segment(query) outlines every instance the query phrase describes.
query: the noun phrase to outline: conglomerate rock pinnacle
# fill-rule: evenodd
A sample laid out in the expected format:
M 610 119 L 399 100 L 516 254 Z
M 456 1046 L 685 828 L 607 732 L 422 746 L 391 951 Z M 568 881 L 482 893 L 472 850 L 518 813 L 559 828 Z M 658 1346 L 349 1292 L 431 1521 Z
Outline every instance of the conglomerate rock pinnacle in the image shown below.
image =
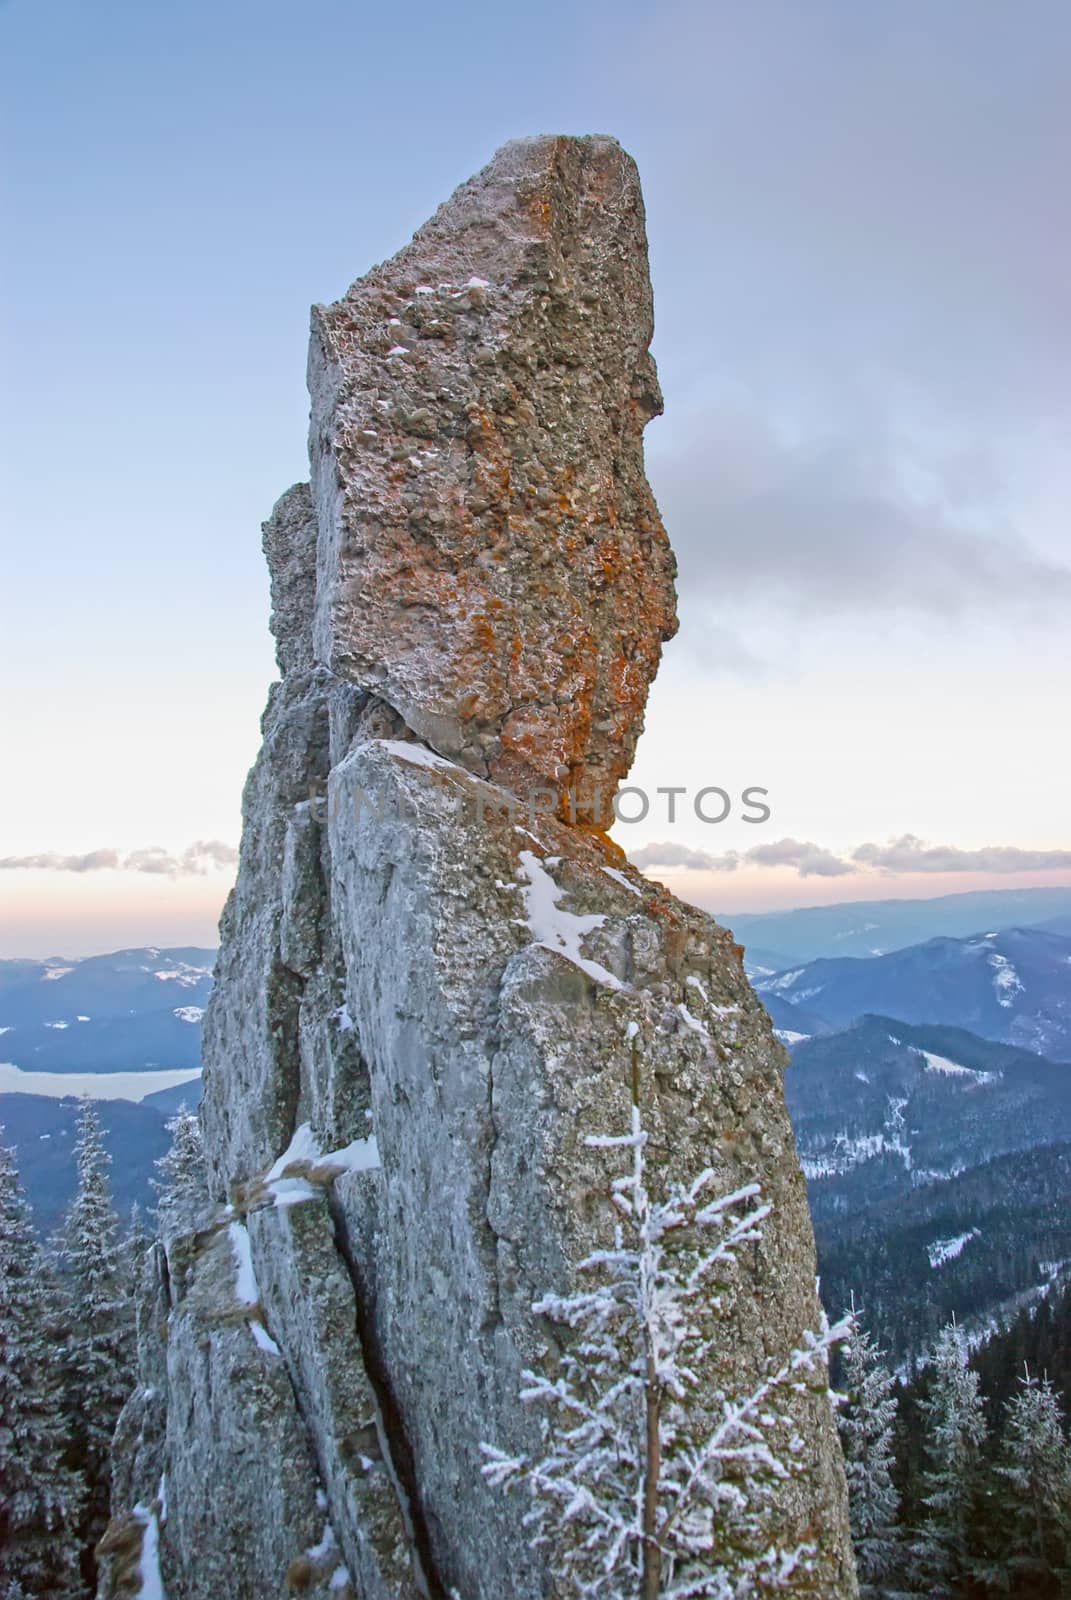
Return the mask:
M 481 1474 L 484 1441 L 518 1454 L 538 1446 L 538 1421 L 518 1398 L 525 1367 L 554 1368 L 559 1333 L 532 1309 L 542 1295 L 575 1290 L 578 1262 L 610 1239 L 614 1156 L 588 1136 L 626 1131 L 637 1084 L 653 1163 L 667 1186 L 712 1167 L 725 1192 L 757 1180 L 773 1213 L 723 1288 L 723 1341 L 703 1355 L 699 1402 L 716 1415 L 719 1395 L 745 1393 L 817 1323 L 813 1238 L 782 1092 L 782 1056 L 729 933 L 630 869 L 602 834 L 615 784 L 628 771 L 662 641 L 673 632 L 672 556 L 642 469 L 641 429 L 662 405 L 648 349 L 652 324 L 641 196 L 633 162 L 608 138 L 546 138 L 510 144 L 451 198 L 403 251 L 312 318 L 312 482 L 285 493 L 264 528 L 280 671 L 263 719 L 263 745 L 246 787 L 239 877 L 222 918 L 220 959 L 204 1029 L 204 1131 L 212 1194 L 168 1226 L 148 1265 L 139 1336 L 142 1381 L 122 1417 L 101 1597 L 116 1600 L 151 1554 L 169 1599 L 552 1600 L 547 1550 L 530 1548 L 524 1499 L 495 1491 Z M 768 1534 L 778 1549 L 811 1548 L 811 1592 L 836 1600 L 856 1595 L 842 1467 L 827 1395 L 804 1388 L 790 1400 L 795 1468 L 770 1501 Z

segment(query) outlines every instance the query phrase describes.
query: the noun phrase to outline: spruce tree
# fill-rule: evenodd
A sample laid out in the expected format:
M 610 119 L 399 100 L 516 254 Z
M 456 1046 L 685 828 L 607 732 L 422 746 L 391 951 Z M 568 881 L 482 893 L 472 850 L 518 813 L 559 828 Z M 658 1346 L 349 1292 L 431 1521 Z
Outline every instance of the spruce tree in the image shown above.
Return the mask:
M 882 1354 L 870 1334 L 858 1328 L 851 1336 L 845 1363 L 843 1385 L 848 1400 L 838 1415 L 848 1486 L 852 1536 L 862 1594 L 878 1594 L 897 1578 L 902 1555 L 901 1536 L 898 1522 L 899 1496 L 893 1480 L 894 1460 L 894 1434 L 897 1411 L 893 1376 L 883 1364 Z
M 968 1351 L 961 1330 L 954 1324 L 945 1329 L 935 1350 L 930 1398 L 919 1402 L 924 1421 L 924 1452 L 926 1461 L 922 1500 L 926 1511 L 912 1548 L 913 1576 L 921 1591 L 937 1600 L 957 1600 L 966 1593 L 971 1564 L 970 1520 L 979 1493 L 986 1428 L 977 1375 L 968 1365 Z
M 1071 1594 L 1071 1449 L 1057 1395 L 1048 1379 L 1040 1381 L 1026 1373 L 1006 1411 L 997 1474 L 1002 1481 L 1000 1497 L 1004 1513 L 1005 1566 L 1015 1594 L 1027 1583 L 1031 1593 L 1058 1595 Z
M 160 1175 L 153 1183 L 159 1194 L 160 1211 L 189 1205 L 197 1206 L 207 1198 L 207 1182 L 202 1131 L 199 1117 L 184 1106 L 166 1123 L 172 1139 L 169 1151 L 155 1163 Z
M 66 1356 L 71 1463 L 84 1475 L 87 1497 L 83 1523 L 83 1572 L 92 1581 L 92 1551 L 108 1519 L 110 1491 L 110 1446 L 119 1414 L 133 1380 L 133 1307 L 108 1180 L 110 1159 L 103 1145 L 98 1115 L 92 1102 L 84 1100 L 81 1111 L 76 1151 L 78 1176 L 77 1189 L 66 1218 L 61 1254 L 67 1301 L 68 1333 Z
M 144 1213 L 136 1200 L 131 1206 L 127 1228 L 120 1245 L 121 1277 L 124 1293 L 129 1300 L 131 1325 L 136 1327 L 136 1311 L 142 1268 L 148 1252 L 153 1242 L 153 1235 L 146 1226 Z
M 0 1594 L 57 1597 L 80 1593 L 78 1530 L 81 1497 L 79 1480 L 64 1463 L 65 1434 L 58 1364 L 47 1340 L 52 1308 L 48 1304 L 49 1283 L 15 1168 L 14 1151 L 0 1147 Z

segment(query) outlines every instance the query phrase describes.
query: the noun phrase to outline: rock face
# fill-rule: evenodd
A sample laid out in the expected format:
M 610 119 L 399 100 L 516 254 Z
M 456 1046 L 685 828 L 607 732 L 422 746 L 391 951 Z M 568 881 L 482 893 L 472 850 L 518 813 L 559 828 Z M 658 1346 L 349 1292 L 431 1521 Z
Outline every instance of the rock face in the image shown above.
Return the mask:
M 578 1261 L 612 1232 L 606 1192 L 620 1161 L 584 1138 L 627 1129 L 634 1069 L 660 1177 L 683 1181 L 712 1165 L 728 1189 L 758 1179 L 774 1214 L 725 1289 L 723 1345 L 709 1357 L 709 1391 L 744 1392 L 816 1322 L 813 1239 L 781 1088 L 782 1055 L 728 933 L 629 869 L 599 829 L 632 756 L 661 643 L 674 630 L 671 553 L 642 469 L 641 428 L 658 409 L 642 206 L 634 165 L 611 139 L 551 139 L 511 144 L 446 204 L 403 252 L 312 318 L 312 483 L 284 494 L 264 529 L 281 681 L 270 691 L 261 753 L 246 785 L 240 875 L 223 917 L 218 975 L 205 1024 L 205 1135 L 213 1192 L 200 1213 L 171 1219 L 148 1271 L 140 1341 L 143 1380 L 119 1427 L 114 1530 L 101 1594 L 117 1595 L 136 1554 L 157 1559 L 168 1600 L 256 1600 L 293 1593 L 381 1600 L 532 1600 L 551 1594 L 544 1553 L 529 1549 L 522 1500 L 492 1489 L 480 1474 L 482 1442 L 521 1452 L 538 1442 L 537 1421 L 518 1399 L 523 1367 L 554 1362 L 559 1330 L 531 1311 L 541 1294 L 573 1288 Z M 814 1546 L 813 1593 L 855 1595 L 841 1464 L 827 1397 L 807 1389 L 792 1400 L 798 1467 L 777 1494 L 771 1529 L 780 1542 Z
M 309 366 L 313 489 L 320 535 L 314 634 L 317 658 L 344 680 L 376 688 L 419 738 L 468 769 L 516 790 L 534 784 L 575 791 L 574 810 L 606 826 L 613 790 L 630 767 L 662 641 L 675 631 L 672 554 L 643 470 L 642 430 L 663 405 L 649 348 L 653 325 L 642 199 L 635 167 L 611 139 L 516 142 L 455 194 L 397 257 L 359 281 L 338 304 L 314 310 Z

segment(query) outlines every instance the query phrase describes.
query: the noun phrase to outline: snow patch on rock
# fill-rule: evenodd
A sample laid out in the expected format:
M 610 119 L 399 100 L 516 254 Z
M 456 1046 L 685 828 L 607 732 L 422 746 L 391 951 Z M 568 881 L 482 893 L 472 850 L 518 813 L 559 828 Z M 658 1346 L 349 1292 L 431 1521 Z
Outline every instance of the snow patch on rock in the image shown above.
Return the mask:
M 584 956 L 580 950 L 583 938 L 603 925 L 606 919 L 603 914 L 579 915 L 563 910 L 560 904 L 565 892 L 546 869 L 545 865 L 532 851 L 522 850 L 519 856 L 520 867 L 529 883 L 522 887 L 529 929 L 535 942 L 544 948 L 563 956 L 596 982 L 614 989 L 623 990 L 627 987 L 608 969 Z

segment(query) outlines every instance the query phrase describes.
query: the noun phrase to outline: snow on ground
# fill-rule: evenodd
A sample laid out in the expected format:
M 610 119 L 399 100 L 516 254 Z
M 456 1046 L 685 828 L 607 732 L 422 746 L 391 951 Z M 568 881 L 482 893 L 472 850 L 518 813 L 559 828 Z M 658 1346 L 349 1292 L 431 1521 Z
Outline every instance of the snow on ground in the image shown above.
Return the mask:
M 690 1012 L 684 1002 L 677 1005 L 677 1011 L 688 1028 L 692 1031 L 709 1038 L 708 1030 L 703 1023 Z
M 55 1073 L 39 1071 L 25 1071 L 13 1064 L 0 1062 L 0 1093 L 18 1093 L 42 1095 L 51 1098 L 87 1095 L 93 1099 L 106 1100 L 121 1099 L 140 1102 L 152 1093 L 186 1084 L 195 1084 L 200 1076 L 199 1072 L 186 1069 L 117 1072 L 111 1073 Z
M 200 967 L 179 961 L 173 968 L 154 970 L 149 967 L 144 967 L 140 970 L 152 971 L 155 978 L 162 982 L 175 982 L 181 987 L 195 987 L 207 976 L 211 976 L 212 971 L 211 967 Z
M 365 1139 L 357 1139 L 341 1149 L 323 1154 L 317 1165 L 334 1167 L 340 1171 L 361 1172 L 381 1169 L 381 1164 L 376 1137 L 373 1135 Z
M 333 1527 L 328 1519 L 323 1534 L 318 1544 L 307 1549 L 305 1553 L 309 1560 L 318 1563 L 322 1562 L 339 1550 Z M 350 1574 L 345 1565 L 340 1562 L 335 1566 L 329 1581 L 329 1589 L 338 1591 L 350 1583 Z
M 782 974 L 767 984 L 762 985 L 763 990 L 775 991 L 783 991 L 790 987 L 802 974 L 802 967 Z
M 204 1008 L 196 1006 L 185 1006 L 173 1009 L 173 1014 L 177 1019 L 188 1023 L 199 1024 L 204 1016 Z
M 960 1175 L 966 1168 L 964 1164 L 953 1163 L 948 1169 L 934 1169 L 916 1168 L 913 1175 L 913 1180 L 917 1185 L 922 1186 L 930 1183 L 947 1182 Z
M 59 1030 L 63 1030 L 69 1027 L 70 1024 L 66 1021 L 53 1021 L 44 1023 L 45 1028 Z
M 602 870 L 607 876 L 624 888 L 638 897 L 643 898 L 642 890 L 634 884 L 621 872 L 614 868 L 604 866 Z
M 980 1229 L 972 1228 L 966 1233 L 949 1238 L 935 1240 L 926 1247 L 931 1269 L 936 1269 L 959 1256 L 967 1244 L 975 1238 L 980 1237 Z
M 836 1135 L 829 1149 L 800 1153 L 800 1162 L 805 1178 L 809 1181 L 826 1177 L 841 1176 L 868 1161 L 887 1155 L 899 1156 L 908 1172 L 913 1167 L 910 1147 L 905 1138 L 906 1131 L 904 1109 L 908 1103 L 907 1098 L 888 1097 L 886 1118 L 881 1132 L 851 1136 L 846 1132 Z
M 304 1177 L 289 1177 L 276 1180 L 269 1185 L 274 1205 L 281 1209 L 316 1198 L 317 1189 Z
M 235 1293 L 238 1300 L 243 1304 L 249 1306 L 258 1304 L 260 1299 L 258 1286 L 253 1265 L 248 1231 L 244 1223 L 233 1220 L 228 1226 L 228 1234 L 235 1260 L 236 1276 Z
M 926 1060 L 926 1070 L 949 1076 L 965 1077 L 979 1084 L 998 1082 L 1002 1076 L 1001 1072 L 992 1073 L 969 1068 L 937 1054 L 923 1050 L 919 1052 Z
M 1002 955 L 996 951 L 990 951 L 987 958 L 988 963 L 993 973 L 993 986 L 997 1001 L 1002 1007 L 1009 1008 L 1013 1005 L 1015 995 L 1023 992 L 1023 985 L 1014 966 Z
M 133 1509 L 133 1516 L 142 1525 L 143 1533 L 139 1569 L 140 1586 L 136 1592 L 135 1600 L 166 1600 L 160 1569 L 159 1556 L 159 1526 L 156 1514 L 139 1502 Z
M 400 740 L 379 740 L 367 741 L 360 749 L 382 747 L 396 757 L 413 765 L 457 771 L 465 771 L 456 764 L 441 756 L 422 744 Z
M 333 1528 L 329 1520 L 325 1525 L 323 1534 L 319 1542 L 305 1551 L 305 1555 L 312 1561 L 317 1562 L 324 1560 L 331 1551 L 337 1548 L 337 1543 Z
M 1049 1274 L 1045 1282 L 1021 1291 L 1000 1302 L 983 1315 L 968 1318 L 961 1325 L 968 1351 L 972 1353 L 988 1342 L 996 1332 L 1007 1329 L 1023 1309 L 1035 1316 L 1039 1306 L 1052 1292 L 1071 1282 L 1067 1269 L 1071 1264 L 1071 1260 L 1052 1263 L 1039 1263 L 1039 1269 Z M 894 1375 L 906 1383 L 914 1376 L 915 1355 L 896 1366 Z M 928 1361 L 924 1356 L 924 1365 L 930 1364 L 932 1353 Z
M 828 1154 L 812 1156 L 801 1155 L 801 1165 L 807 1179 L 842 1175 L 856 1167 L 885 1153 L 888 1147 L 884 1131 L 874 1134 L 853 1137 L 843 1134 L 837 1136 Z
M 311 1198 L 317 1190 L 301 1176 L 286 1177 L 287 1169 L 295 1165 L 334 1169 L 337 1173 L 379 1170 L 381 1166 L 377 1140 L 374 1134 L 364 1139 L 357 1139 L 341 1149 L 327 1152 L 322 1151 L 309 1123 L 305 1122 L 297 1128 L 286 1151 L 280 1156 L 265 1175 L 264 1182 L 274 1192 L 277 1205 L 293 1204 L 302 1199 Z
M 812 1036 L 792 1030 L 787 1029 L 775 1028 L 774 1031 L 777 1038 L 786 1045 L 790 1045 L 805 1041 Z
M 53 966 L 48 968 L 40 975 L 43 981 L 55 980 L 61 978 L 74 970 L 72 966 Z
M 584 956 L 580 949 L 582 938 L 603 925 L 606 919 L 602 914 L 577 915 L 563 910 L 559 904 L 565 892 L 555 881 L 541 860 L 531 851 L 521 850 L 518 862 L 529 883 L 521 886 L 527 914 L 527 922 L 534 941 L 541 946 L 564 957 L 598 983 L 622 991 L 627 987 L 606 968 Z
M 227 1231 L 235 1263 L 235 1295 L 240 1304 L 251 1310 L 260 1306 L 260 1294 L 252 1259 L 250 1239 L 246 1225 L 240 1221 L 232 1221 L 228 1224 Z M 258 1315 L 249 1318 L 247 1325 L 256 1344 L 263 1352 L 281 1357 L 281 1350 L 260 1320 Z
M 290 1165 L 297 1163 L 315 1163 L 320 1153 L 318 1144 L 312 1132 L 311 1123 L 305 1122 L 297 1127 L 289 1145 L 265 1175 L 265 1182 L 269 1184 L 282 1176 Z
M 248 1325 L 256 1343 L 262 1351 L 277 1356 L 281 1356 L 281 1351 L 279 1347 L 269 1334 L 263 1324 L 251 1318 Z

